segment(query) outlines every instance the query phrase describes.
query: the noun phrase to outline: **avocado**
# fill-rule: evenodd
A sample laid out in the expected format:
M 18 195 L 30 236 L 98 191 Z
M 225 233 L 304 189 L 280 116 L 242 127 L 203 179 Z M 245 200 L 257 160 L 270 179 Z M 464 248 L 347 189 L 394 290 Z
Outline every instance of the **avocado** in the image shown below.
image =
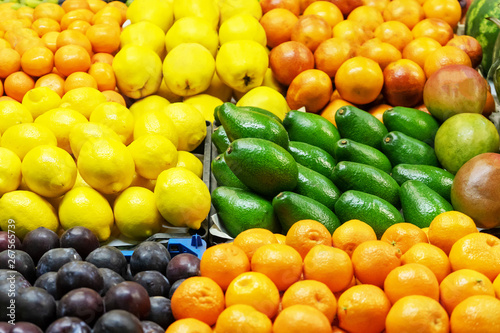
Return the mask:
M 392 167 L 391 163 L 387 157 L 379 150 L 370 146 L 348 139 L 340 139 L 335 145 L 335 154 L 338 161 L 348 161 L 360 163 L 375 167 L 389 174 L 390 174 Z
M 334 148 L 333 144 L 341 138 L 336 127 L 332 123 L 322 116 L 315 114 L 293 110 L 287 113 L 283 121 L 283 124 L 289 135 L 290 141 L 295 141 L 304 142 L 320 148 L 324 150 L 334 157 Z
M 372 166 L 354 162 L 346 161 L 342 161 L 337 164 L 334 170 L 332 179 L 334 183 L 341 191 L 356 190 L 378 196 L 378 197 L 387 201 L 395 207 L 400 207 L 399 190 L 399 185 L 390 175 L 383 171 Z
M 224 159 L 231 170 L 241 182 L 258 194 L 265 196 L 272 197 L 283 191 L 291 191 L 296 187 L 298 178 L 298 169 L 297 164 L 291 154 L 287 152 L 284 148 L 268 140 L 257 138 L 244 138 L 233 141 L 224 154 Z
M 429 226 L 433 219 L 438 215 L 444 212 L 453 210 L 452 205 L 436 192 L 422 182 L 415 180 L 409 180 L 401 184 L 400 195 L 404 217 L 407 222 L 412 223 L 421 228 L 425 228 Z
M 392 177 L 401 185 L 408 180 L 417 180 L 428 186 L 435 191 L 449 202 L 451 202 L 451 190 L 454 178 L 454 175 L 443 169 L 437 167 L 426 165 L 402 164 L 397 164 L 392 171 Z
M 335 212 L 342 223 L 354 219 L 360 220 L 370 225 L 374 230 L 378 238 L 380 238 L 387 228 L 396 223 L 405 222 L 399 211 L 392 205 L 388 202 L 374 195 L 354 190 L 350 190 L 343 193 L 335 205 Z
M 347 105 L 339 108 L 335 115 L 335 120 L 340 136 L 375 148 L 380 150 L 382 138 L 389 132 L 381 121 L 369 113 L 354 106 Z
M 389 132 L 390 131 L 399 131 L 409 136 L 422 141 L 430 145 L 433 145 L 435 136 L 439 126 L 439 124 L 433 116 L 425 112 L 412 108 L 397 106 L 387 110 L 383 114 L 383 121 Z
M 214 176 L 217 182 L 217 186 L 225 186 L 229 187 L 240 188 L 248 191 L 251 190 L 238 179 L 227 165 L 224 158 L 224 154 L 219 154 L 211 163 L 211 169 Z
M 283 234 L 286 234 L 290 228 L 295 222 L 306 219 L 309 219 L 317 221 L 323 224 L 332 234 L 340 224 L 339 220 L 335 214 L 326 206 L 311 198 L 293 192 L 285 191 L 277 195 L 272 201 L 274 211 L 281 225 Z
M 320 148 L 304 142 L 294 141 L 290 141 L 289 144 L 288 151 L 294 158 L 296 162 L 319 173 L 328 178 L 330 178 L 334 167 L 336 163 L 335 159 L 329 153 L 324 150 Z
M 389 159 L 394 166 L 398 164 L 420 164 L 438 167 L 439 163 L 433 148 L 422 141 L 413 138 L 401 132 L 395 131 L 391 131 L 382 139 L 382 151 Z
M 271 231 L 274 233 L 279 232 L 280 228 L 279 223 L 274 213 L 273 207 L 269 201 L 254 193 L 238 188 L 219 186 L 212 193 L 212 203 L 217 212 L 219 218 L 231 237 L 235 237 L 241 232 L 251 228 L 263 228 Z
M 271 117 L 278 121 L 278 122 L 282 123 L 282 120 L 277 116 L 273 113 L 267 110 L 258 107 L 250 106 L 237 106 L 238 110 L 252 111 L 260 113 Z M 214 116 L 215 122 L 216 124 L 220 124 L 219 113 L 220 108 L 223 107 L 232 107 L 230 108 L 236 107 L 233 103 L 227 102 L 221 105 L 217 106 L 214 110 Z
M 212 138 L 212 142 L 215 146 L 218 152 L 219 153 L 223 153 L 229 146 L 231 142 L 227 136 L 227 134 L 223 126 L 218 126 L 214 131 L 211 138 Z
M 335 184 L 330 179 L 315 171 L 299 164 L 298 165 L 298 182 L 294 192 L 311 198 L 321 203 L 331 210 L 334 210 L 334 205 L 340 196 L 341 193 Z

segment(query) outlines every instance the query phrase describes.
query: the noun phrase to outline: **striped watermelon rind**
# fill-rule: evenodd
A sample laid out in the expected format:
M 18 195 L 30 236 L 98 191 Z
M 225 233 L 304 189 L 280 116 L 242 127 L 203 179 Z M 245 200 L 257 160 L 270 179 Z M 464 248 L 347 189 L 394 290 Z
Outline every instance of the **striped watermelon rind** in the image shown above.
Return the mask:
M 481 64 L 481 71 L 485 77 L 486 76 L 493 61 L 493 52 L 497 37 L 500 31 L 500 29 L 492 22 L 487 19 L 487 17 L 493 17 L 500 18 L 500 0 L 474 0 L 470 6 L 467 12 L 465 20 L 465 34 L 476 38 L 482 47 L 483 51 L 483 56 Z

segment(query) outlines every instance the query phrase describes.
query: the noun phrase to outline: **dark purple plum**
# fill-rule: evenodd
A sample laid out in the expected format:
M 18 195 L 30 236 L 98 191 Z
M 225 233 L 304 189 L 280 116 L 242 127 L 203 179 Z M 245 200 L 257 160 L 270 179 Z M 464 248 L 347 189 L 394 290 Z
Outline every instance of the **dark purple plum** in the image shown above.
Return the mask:
M 94 327 L 94 333 L 144 333 L 141 324 L 138 318 L 126 311 L 122 310 L 111 310 L 103 315 L 97 322 Z
M 56 282 L 57 272 L 48 272 L 42 275 L 43 276 L 38 277 L 34 284 L 35 287 L 38 287 L 44 289 L 52 295 L 56 300 L 60 298 L 58 297 L 57 293 Z
M 125 275 L 123 276 L 126 281 L 131 281 L 133 280 L 133 276 L 131 271 L 130 264 L 129 265 L 128 263 L 127 268 Z
M 154 322 L 159 325 L 165 330 L 175 321 L 171 308 L 171 303 L 170 299 L 159 296 L 154 297 L 150 297 L 150 301 L 151 307 L 150 314 L 146 318 L 146 320 Z
M 39 260 L 36 268 L 37 276 L 38 277 L 48 272 L 52 271 L 56 272 L 65 264 L 69 262 L 82 260 L 81 256 L 77 253 L 75 249 L 69 248 L 55 248 L 46 252 Z
M 127 267 L 127 261 L 125 257 L 121 251 L 114 247 L 110 246 L 103 246 L 96 249 L 86 256 L 85 261 L 89 262 L 93 264 L 99 268 L 106 268 L 110 269 L 123 276 L 125 275 Z
M 44 333 L 92 333 L 92 329 L 85 322 L 78 318 L 74 317 L 62 317 L 53 322 L 47 329 Z
M 0 333 L 9 333 L 11 330 L 13 325 L 10 324 L 6 322 L 0 322 Z
M 82 258 L 86 258 L 89 254 L 100 246 L 99 240 L 95 234 L 87 228 L 81 226 L 77 226 L 67 230 L 61 235 L 60 240 L 60 246 L 64 248 L 73 248 L 79 253 Z
M 133 314 L 140 319 L 146 318 L 150 311 L 150 301 L 149 296 L 145 288 L 136 282 L 130 281 L 125 281 L 114 286 L 109 289 L 104 298 L 105 306 L 106 311 L 117 309 L 125 310 Z
M 155 270 L 160 272 L 163 274 L 165 273 L 167 266 L 170 260 L 170 255 L 168 251 L 165 246 L 159 243 L 150 241 L 145 241 L 147 242 L 140 243 L 134 250 L 132 255 L 130 259 L 130 265 L 132 276 L 142 271 Z
M 9 246 L 13 244 L 14 245 L 14 249 L 21 249 L 21 242 L 18 237 L 13 234 L 12 233 L 9 237 L 9 233 L 6 231 L 0 231 L 0 252 L 9 249 Z M 11 250 L 13 246 L 10 246 Z
M 8 271 L 2 269 L 0 272 L 0 321 L 7 321 L 15 319 L 16 311 L 15 299 L 18 293 L 23 289 L 31 287 L 31 285 L 19 272 L 15 271 Z
M 52 249 L 60 247 L 60 243 L 58 235 L 54 232 L 44 227 L 40 227 L 28 232 L 25 236 L 22 243 L 22 249 L 30 255 L 33 260 L 36 265 L 40 258 L 48 251 Z
M 36 325 L 30 322 L 16 322 L 15 326 L 11 329 L 10 333 L 43 333 L 42 329 Z
M 72 290 L 80 288 L 89 288 L 99 292 L 101 291 L 104 285 L 103 278 L 96 266 L 91 263 L 84 261 L 73 261 L 68 263 L 67 263 L 60 268 L 57 273 L 56 284 L 58 295 L 63 295 Z
M 163 333 L 166 331 L 161 326 L 151 321 L 141 321 L 141 325 L 144 333 Z
M 138 283 L 142 285 L 147 291 L 150 297 L 157 296 L 168 296 L 170 288 L 170 284 L 167 278 L 161 273 L 157 271 L 145 271 L 137 273 L 133 278 L 133 281 Z
M 100 268 L 98 269 L 101 274 L 103 278 L 103 283 L 104 281 L 103 287 L 101 291 L 101 295 L 105 295 L 109 289 L 113 286 L 117 284 L 125 281 L 125 279 L 120 275 L 114 271 L 110 269 L 106 268 Z
M 171 286 L 171 288 L 169 292 L 169 299 L 171 299 L 173 294 L 178 287 L 179 287 L 182 282 L 186 280 L 187 279 L 182 279 L 175 281 Z
M 36 279 L 36 274 L 35 265 L 32 259 L 29 254 L 21 250 L 5 250 L 0 253 L 0 269 L 9 269 L 17 271 L 23 275 L 30 283 L 34 283 Z
M 104 312 L 104 305 L 102 297 L 95 290 L 87 288 L 79 288 L 70 291 L 62 297 L 57 306 L 57 317 L 75 317 L 81 319 L 88 325 L 92 326 Z
M 175 256 L 169 263 L 166 270 L 166 275 L 169 281 L 172 283 L 180 279 L 185 279 L 189 277 L 196 276 L 200 276 L 200 260 L 197 256 L 187 253 L 182 253 Z
M 16 296 L 16 321 L 26 321 L 34 324 L 43 329 L 47 328 L 56 318 L 56 303 L 54 299 L 46 290 L 36 287 L 29 287 L 18 292 Z

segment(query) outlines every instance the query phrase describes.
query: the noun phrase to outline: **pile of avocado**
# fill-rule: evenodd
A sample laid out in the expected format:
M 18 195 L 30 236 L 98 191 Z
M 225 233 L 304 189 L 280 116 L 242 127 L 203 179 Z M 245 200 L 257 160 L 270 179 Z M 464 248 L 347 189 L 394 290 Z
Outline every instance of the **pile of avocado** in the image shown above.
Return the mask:
M 373 227 L 379 238 L 390 225 L 400 222 L 410 222 L 422 228 L 428 227 L 434 217 L 443 212 L 453 210 L 450 200 L 450 193 L 454 175 L 441 168 L 433 148 L 433 143 L 439 124 L 430 114 L 411 108 L 395 107 L 383 113 L 383 123 L 369 113 L 353 106 L 343 106 L 336 112 L 335 119 L 337 127 L 320 115 L 295 110 L 288 112 L 283 121 L 269 111 L 254 107 L 238 107 L 231 103 L 225 103 L 213 111 L 218 126 L 212 136 L 212 141 L 220 154 L 212 162 L 212 171 L 218 186 L 212 193 L 212 202 L 220 220 L 231 237 L 235 237 L 241 232 L 250 228 L 262 228 L 285 234 L 294 222 L 305 219 L 320 221 L 331 233 L 344 222 L 353 219 L 364 221 Z

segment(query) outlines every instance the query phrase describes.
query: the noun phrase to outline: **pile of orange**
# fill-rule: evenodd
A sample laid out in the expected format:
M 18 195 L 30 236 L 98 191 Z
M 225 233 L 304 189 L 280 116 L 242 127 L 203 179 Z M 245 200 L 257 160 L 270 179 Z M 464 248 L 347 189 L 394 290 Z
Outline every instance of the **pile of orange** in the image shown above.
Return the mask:
M 120 34 L 126 18 L 127 7 L 123 2 L 115 1 L 107 3 L 101 0 L 66 0 L 61 6 L 51 3 L 42 3 L 35 8 L 23 7 L 16 10 L 12 9 L 12 3 L 0 4 L 0 60 L 1 64 L 0 73 L 0 100 L 14 100 L 21 102 L 25 94 L 33 88 L 45 86 L 55 91 L 62 97 L 67 91 L 80 87 L 92 87 L 104 93 L 108 100 L 125 104 L 124 98 L 117 92 L 115 76 L 112 67 L 113 57 L 120 47 Z
M 450 211 L 438 215 L 432 222 L 429 228 L 421 229 L 410 223 L 400 223 L 390 226 L 379 240 L 370 225 L 358 220 L 347 221 L 331 235 L 321 223 L 311 220 L 297 221 L 284 237 L 263 229 L 250 229 L 239 234 L 232 243 L 219 244 L 208 248 L 202 257 L 200 266 L 201 276 L 186 279 L 174 293 L 171 300 L 172 312 L 177 321 L 167 329 L 167 333 L 192 332 L 255 332 L 259 333 L 330 332 L 444 332 L 500 332 L 500 239 L 492 235 L 478 232 L 472 219 L 460 212 Z

